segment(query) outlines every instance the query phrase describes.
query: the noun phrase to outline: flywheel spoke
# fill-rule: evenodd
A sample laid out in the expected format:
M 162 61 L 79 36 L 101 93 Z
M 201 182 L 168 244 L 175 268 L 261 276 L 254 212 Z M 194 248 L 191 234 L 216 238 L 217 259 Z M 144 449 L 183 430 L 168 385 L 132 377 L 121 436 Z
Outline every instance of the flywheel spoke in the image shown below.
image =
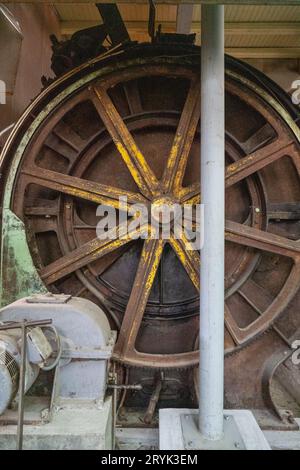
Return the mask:
M 195 183 L 187 187 L 180 190 L 180 195 L 179 193 L 181 203 L 184 204 L 194 205 L 202 203 L 201 202 L 200 189 L 200 185 L 199 183 Z
M 193 248 L 183 232 L 182 238 L 175 238 L 174 234 L 170 238 L 169 242 L 182 264 L 195 287 L 199 292 L 200 288 L 200 256 L 198 251 Z
M 225 172 L 225 184 L 227 188 L 260 170 L 268 165 L 285 156 L 295 152 L 295 144 L 292 142 L 287 140 L 277 139 L 277 140 L 227 166 Z
M 93 267 L 98 277 L 100 276 L 113 266 L 113 264 L 121 258 L 126 252 L 130 247 L 130 243 L 127 243 L 122 246 L 111 252 L 106 256 L 102 257 L 97 264 L 97 266 Z
M 22 171 L 22 173 L 30 178 L 30 182 L 55 190 L 62 193 L 100 204 L 114 207 L 117 209 L 127 210 L 129 205 L 133 204 L 144 203 L 146 201 L 141 194 L 128 191 L 105 185 L 100 183 L 87 180 L 73 176 L 67 175 L 47 169 L 35 167 L 30 167 Z M 123 202 L 120 204 L 119 197 L 127 198 L 127 203 Z
M 143 110 L 140 93 L 139 91 L 137 79 L 132 81 L 126 82 L 124 85 L 124 90 L 130 111 L 132 115 L 141 113 Z
M 115 107 L 107 93 L 103 88 L 95 87 L 93 92 L 95 92 L 93 102 L 99 114 L 114 142 L 120 154 L 127 166 L 133 178 L 140 190 L 142 194 L 149 198 L 156 194 L 159 185 L 158 181 L 124 122 Z
M 225 322 L 227 330 L 236 345 L 242 345 L 259 333 L 265 330 L 266 325 L 271 325 L 275 320 L 283 309 L 287 306 L 297 291 L 299 285 L 300 265 L 299 263 L 295 263 L 288 278 L 279 295 L 268 305 L 264 305 L 265 311 L 260 313 L 258 318 L 247 326 L 243 328 L 240 327 L 235 319 L 228 306 L 225 303 Z M 256 296 L 260 296 L 260 290 L 256 291 Z
M 96 238 L 86 243 L 62 257 L 40 270 L 41 277 L 46 284 L 50 284 L 87 265 L 95 261 L 109 253 L 132 241 L 133 237 L 141 234 L 141 232 L 147 229 L 147 225 L 129 230 L 125 235 L 124 232 L 128 226 L 127 221 L 117 227 L 113 234 L 113 238 L 111 240 L 107 231 L 107 236 L 104 240 Z
M 225 173 L 225 184 L 227 188 L 260 170 L 266 166 L 287 155 L 291 155 L 295 154 L 295 144 L 292 142 L 287 140 L 277 139 L 277 140 L 227 166 Z M 199 183 L 194 183 L 194 184 L 180 190 L 180 199 L 182 203 L 189 204 L 200 204 L 200 187 Z
M 136 339 L 142 320 L 147 303 L 163 251 L 164 243 L 163 239 L 146 239 L 143 248 L 140 260 L 131 293 L 127 306 L 115 351 L 115 356 L 119 359 L 125 358 L 134 350 Z
M 254 228 L 248 225 L 227 220 L 225 228 L 225 240 L 245 246 L 249 246 L 264 251 L 277 254 L 291 258 L 296 261 L 300 260 L 300 242 L 286 238 L 278 235 Z M 174 249 L 180 250 L 187 241 L 183 242 L 179 240 L 172 241 Z M 192 226 L 193 230 L 199 231 L 200 227 L 192 216 Z M 190 249 L 186 251 L 190 254 Z M 195 252 L 194 250 L 193 255 L 194 256 Z
M 173 190 L 175 193 L 179 193 L 184 175 L 188 159 L 193 142 L 200 117 L 200 83 L 196 80 L 194 80 L 191 85 L 184 107 L 176 133 L 168 160 L 166 169 L 163 178 L 163 189 L 168 192 Z
M 225 325 L 226 329 L 230 336 L 233 341 L 234 345 L 238 346 L 242 344 L 244 339 L 243 331 L 242 330 L 237 324 L 229 308 L 225 301 L 224 310 L 224 317 Z
M 300 242 L 292 240 L 242 224 L 227 220 L 225 226 L 225 240 L 245 246 L 249 246 L 264 251 L 288 257 L 294 259 L 295 261 L 300 259 Z

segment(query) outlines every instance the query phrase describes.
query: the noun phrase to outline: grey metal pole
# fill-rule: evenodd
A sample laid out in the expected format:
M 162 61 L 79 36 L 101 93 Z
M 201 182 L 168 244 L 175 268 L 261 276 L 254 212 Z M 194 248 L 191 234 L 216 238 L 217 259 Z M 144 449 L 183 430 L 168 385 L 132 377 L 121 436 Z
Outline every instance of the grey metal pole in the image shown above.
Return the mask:
M 200 331 L 199 404 L 199 429 L 204 438 L 212 440 L 220 440 L 223 435 L 223 418 L 224 368 L 224 208 L 224 71 L 224 5 L 202 5 L 201 71 L 201 201 L 204 206 L 204 243 L 201 253 Z
M 21 338 L 21 357 L 19 387 L 19 394 L 18 413 L 17 436 L 17 450 L 22 450 L 23 446 L 23 435 L 24 413 L 24 400 L 26 373 L 26 361 L 27 339 L 26 320 L 23 320 L 21 328 L 22 335 Z

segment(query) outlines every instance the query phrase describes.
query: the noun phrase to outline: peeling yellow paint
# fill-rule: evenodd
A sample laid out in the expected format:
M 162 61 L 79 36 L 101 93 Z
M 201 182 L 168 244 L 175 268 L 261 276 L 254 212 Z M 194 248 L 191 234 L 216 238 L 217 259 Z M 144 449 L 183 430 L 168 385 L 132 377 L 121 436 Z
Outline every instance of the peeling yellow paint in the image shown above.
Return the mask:
M 192 250 L 188 240 L 184 237 L 183 241 L 182 239 L 183 247 L 178 240 L 173 237 L 169 240 L 172 246 L 179 259 L 186 270 L 188 274 L 194 285 L 199 292 L 200 288 L 200 282 L 199 271 L 195 269 L 192 261 L 190 257 L 193 252 L 198 259 L 198 252 Z M 199 267 L 200 265 L 200 258 L 199 260 Z

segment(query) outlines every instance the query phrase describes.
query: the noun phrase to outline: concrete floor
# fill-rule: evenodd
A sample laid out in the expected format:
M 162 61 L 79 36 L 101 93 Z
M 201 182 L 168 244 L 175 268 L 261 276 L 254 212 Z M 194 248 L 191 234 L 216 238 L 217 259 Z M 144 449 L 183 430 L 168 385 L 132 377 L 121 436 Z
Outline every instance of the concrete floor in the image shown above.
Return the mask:
M 148 429 L 144 429 L 141 433 L 141 428 L 118 428 L 116 432 L 116 439 L 119 450 L 159 450 L 159 432 L 158 428 Z M 300 450 L 300 431 L 264 431 L 264 434 L 272 449 L 273 450 Z M 300 427 L 300 419 L 296 419 L 296 420 Z

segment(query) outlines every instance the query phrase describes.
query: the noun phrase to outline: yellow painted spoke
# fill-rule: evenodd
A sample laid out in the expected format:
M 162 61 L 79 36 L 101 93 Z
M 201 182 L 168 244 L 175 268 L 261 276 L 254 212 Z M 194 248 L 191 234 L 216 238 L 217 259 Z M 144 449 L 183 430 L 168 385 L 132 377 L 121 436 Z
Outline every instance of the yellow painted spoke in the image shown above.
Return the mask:
M 167 192 L 173 191 L 178 194 L 180 190 L 190 152 L 195 136 L 196 131 L 200 117 L 200 84 L 197 80 L 192 82 L 186 101 L 180 120 L 170 154 L 168 160 L 166 169 L 163 178 L 163 189 Z
M 201 202 L 200 189 L 200 185 L 199 183 L 195 183 L 187 187 L 180 190 L 179 197 L 182 204 L 188 204 L 193 205 L 200 204 Z
M 226 187 L 229 187 L 236 183 L 260 170 L 271 163 L 276 161 L 284 156 L 294 152 L 295 147 L 293 143 L 286 140 L 283 141 L 279 139 L 271 143 L 233 163 L 227 166 L 225 172 L 225 183 Z
M 160 239 L 146 239 L 144 244 L 130 297 L 127 306 L 115 351 L 115 355 L 120 359 L 127 356 L 127 352 L 134 350 L 136 339 L 142 320 L 147 303 L 162 255 L 164 245 L 164 241 Z
M 127 210 L 131 204 L 145 203 L 146 199 L 140 194 L 112 187 L 95 182 L 64 174 L 38 167 L 31 167 L 33 168 L 24 169 L 22 173 L 30 177 L 31 182 L 53 190 L 99 204 L 116 207 L 116 209 Z M 127 203 L 119 204 L 119 197 L 127 198 Z
M 201 290 L 200 289 L 200 256 L 198 251 L 192 248 L 191 244 L 183 233 L 181 239 L 171 236 L 169 242 L 174 250 L 189 276 L 197 291 Z
M 142 153 L 138 147 L 127 127 L 115 107 L 110 98 L 105 90 L 99 87 L 94 87 L 94 97 L 93 102 L 98 112 L 114 142 L 120 154 L 127 166 L 141 193 L 150 198 L 157 193 L 159 184 L 155 176 Z
M 125 229 L 127 229 L 127 222 L 122 223 L 113 232 L 112 238 L 109 237 L 109 232 L 107 232 L 107 237 L 104 239 L 95 238 L 60 258 L 44 268 L 40 270 L 41 277 L 46 284 L 50 284 L 64 277 L 94 261 L 132 241 L 133 237 L 141 234 L 149 226 L 145 226 L 138 228 L 134 228 L 126 233 L 125 234 Z

